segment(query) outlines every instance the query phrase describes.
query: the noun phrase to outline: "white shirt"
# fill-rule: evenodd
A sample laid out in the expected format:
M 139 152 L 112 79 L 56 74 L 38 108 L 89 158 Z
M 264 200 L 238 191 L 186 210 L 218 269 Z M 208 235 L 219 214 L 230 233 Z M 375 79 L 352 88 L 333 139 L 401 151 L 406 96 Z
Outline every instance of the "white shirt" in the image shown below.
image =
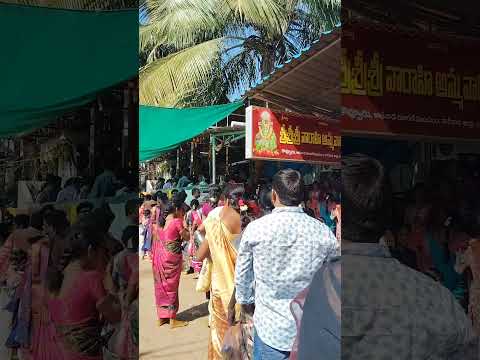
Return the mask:
M 309 286 L 315 274 L 325 261 L 339 253 L 339 244 L 334 235 L 326 225 L 308 215 L 299 207 L 285 207 L 274 209 L 272 213 L 250 223 L 243 233 L 236 265 L 236 299 L 238 303 L 243 304 L 255 303 L 254 325 L 258 335 L 264 343 L 275 349 L 283 351 L 291 351 L 296 334 L 296 326 L 294 318 L 290 310 L 290 304 L 299 292 Z

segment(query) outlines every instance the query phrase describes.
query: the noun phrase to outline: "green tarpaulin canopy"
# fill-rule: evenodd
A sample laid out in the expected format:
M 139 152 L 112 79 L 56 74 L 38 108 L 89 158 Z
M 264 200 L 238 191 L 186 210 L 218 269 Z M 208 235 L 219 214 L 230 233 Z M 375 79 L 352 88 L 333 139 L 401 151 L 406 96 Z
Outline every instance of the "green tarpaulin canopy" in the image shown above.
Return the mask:
M 199 108 L 187 108 L 183 109 L 152 107 L 153 106 L 140 106 L 140 156 L 139 154 L 140 161 L 147 161 L 155 158 L 167 151 L 174 149 L 182 143 L 200 134 L 217 122 L 225 118 L 244 104 L 241 101 L 224 105 L 218 105 Z
M 84 104 L 94 99 L 96 93 L 136 76 L 138 72 L 138 10 L 100 11 L 78 11 L 0 4 L 0 32 L 2 36 L 0 63 L 0 138 L 12 136 L 44 126 L 60 115 L 73 108 Z

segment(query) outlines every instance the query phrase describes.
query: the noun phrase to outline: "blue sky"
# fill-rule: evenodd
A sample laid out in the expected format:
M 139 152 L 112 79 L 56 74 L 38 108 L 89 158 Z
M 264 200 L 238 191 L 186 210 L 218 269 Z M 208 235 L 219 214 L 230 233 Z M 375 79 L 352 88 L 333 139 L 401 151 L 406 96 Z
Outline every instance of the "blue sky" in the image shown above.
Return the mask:
M 142 25 L 146 24 L 147 20 L 148 22 L 148 17 L 145 10 L 144 9 L 140 9 L 139 12 L 139 23 Z

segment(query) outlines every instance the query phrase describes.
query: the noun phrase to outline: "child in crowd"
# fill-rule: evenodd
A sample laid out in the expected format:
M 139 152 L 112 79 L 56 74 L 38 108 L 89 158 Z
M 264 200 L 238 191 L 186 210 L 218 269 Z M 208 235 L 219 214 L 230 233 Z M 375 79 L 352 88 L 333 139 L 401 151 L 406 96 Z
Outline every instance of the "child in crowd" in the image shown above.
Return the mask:
M 190 235 L 190 239 L 188 247 L 189 265 L 188 273 L 199 272 L 201 268 L 201 262 L 196 261 L 194 258 L 200 244 L 195 241 L 195 233 L 203 221 L 202 218 L 202 211 L 200 208 L 200 204 L 197 199 L 193 199 L 190 204 L 190 210 L 186 216 L 186 220 Z
M 142 260 L 144 260 L 150 253 L 151 248 L 152 244 L 151 221 L 151 211 L 146 209 L 143 212 L 143 224 L 142 224 L 144 229 L 143 236 L 143 244 L 142 249 L 143 253 Z

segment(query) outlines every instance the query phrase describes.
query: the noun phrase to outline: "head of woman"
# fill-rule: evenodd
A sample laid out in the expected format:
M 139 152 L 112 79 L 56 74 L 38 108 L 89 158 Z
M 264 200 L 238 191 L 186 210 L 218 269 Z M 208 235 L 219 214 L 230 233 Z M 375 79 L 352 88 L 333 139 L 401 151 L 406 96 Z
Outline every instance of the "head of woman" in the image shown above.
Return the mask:
M 159 206 L 163 208 L 167 205 L 168 201 L 168 195 L 166 193 L 162 192 L 158 192 L 157 195 L 157 202 Z
M 138 251 L 139 241 L 139 235 L 138 228 L 135 226 L 129 226 L 123 231 L 121 240 L 126 249 L 127 248 L 132 251 Z
M 229 229 L 230 233 L 239 234 L 241 231 L 241 203 L 243 202 L 242 197 L 244 193 L 245 189 L 241 185 L 235 184 L 227 184 L 225 187 L 221 197 L 224 203 L 223 208 L 221 213 L 222 221 Z
M 65 213 L 59 210 L 55 210 L 46 213 L 43 219 L 43 230 L 46 236 L 52 241 L 57 236 L 64 236 L 69 226 L 69 223 Z
M 224 189 L 221 196 L 221 200 L 223 201 L 223 206 L 231 208 L 240 213 L 240 201 L 245 191 L 244 187 L 242 185 L 234 184 L 227 184 Z
M 336 209 L 338 202 L 338 201 L 335 196 L 331 193 L 328 193 L 326 196 L 326 202 L 327 208 L 330 213 L 334 211 Z
M 209 192 L 209 200 L 210 204 L 212 207 L 216 207 L 220 198 L 221 192 L 219 187 L 215 186 L 211 188 Z
M 191 209 L 196 211 L 197 210 L 199 209 L 200 205 L 198 200 L 197 199 L 193 199 L 190 204 Z
M 264 213 L 269 213 L 273 210 L 274 206 L 272 202 L 272 189 L 271 185 L 267 184 L 260 188 L 258 196 L 259 205 Z
M 185 215 L 185 209 L 184 205 L 183 196 L 179 195 L 177 195 L 169 202 L 168 202 L 163 211 L 163 216 L 159 218 L 159 224 L 161 227 L 165 226 L 168 217 L 175 218 L 183 218 Z
M 67 265 L 78 260 L 83 270 L 95 269 L 95 262 L 102 250 L 101 244 L 104 239 L 103 234 L 94 227 L 89 224 L 81 223 L 73 226 L 69 231 L 66 238 L 65 261 L 61 266 L 54 264 L 50 264 L 48 272 L 47 281 L 49 290 L 53 293 L 58 293 L 62 287 L 64 276 L 64 270 Z

